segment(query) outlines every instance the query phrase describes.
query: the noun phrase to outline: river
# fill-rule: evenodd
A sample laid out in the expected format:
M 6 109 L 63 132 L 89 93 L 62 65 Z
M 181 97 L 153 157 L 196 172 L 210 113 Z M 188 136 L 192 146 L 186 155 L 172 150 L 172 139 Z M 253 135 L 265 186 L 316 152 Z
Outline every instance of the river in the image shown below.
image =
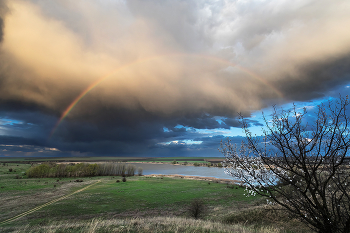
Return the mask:
M 187 176 L 213 177 L 221 179 L 229 179 L 233 178 L 229 176 L 224 173 L 224 168 L 212 167 L 202 167 L 188 166 L 180 165 L 162 164 L 140 163 L 126 163 L 128 164 L 132 164 L 136 166 L 137 168 L 140 167 L 143 169 L 143 175 L 157 174 L 170 175 L 175 175 L 175 174 Z

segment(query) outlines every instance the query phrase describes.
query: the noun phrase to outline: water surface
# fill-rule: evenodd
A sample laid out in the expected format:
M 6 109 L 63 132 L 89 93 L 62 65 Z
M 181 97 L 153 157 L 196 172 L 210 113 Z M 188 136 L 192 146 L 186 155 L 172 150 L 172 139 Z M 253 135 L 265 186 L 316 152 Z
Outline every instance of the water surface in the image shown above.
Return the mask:
M 139 163 L 129 163 L 127 164 L 132 164 L 136 166 L 137 168 L 140 167 L 143 169 L 143 175 L 157 174 L 170 175 L 175 175 L 175 174 L 187 176 L 213 177 L 223 179 L 233 179 L 232 177 L 225 174 L 224 172 L 224 168 L 212 167 L 203 167 L 187 166 L 181 165 L 161 164 Z

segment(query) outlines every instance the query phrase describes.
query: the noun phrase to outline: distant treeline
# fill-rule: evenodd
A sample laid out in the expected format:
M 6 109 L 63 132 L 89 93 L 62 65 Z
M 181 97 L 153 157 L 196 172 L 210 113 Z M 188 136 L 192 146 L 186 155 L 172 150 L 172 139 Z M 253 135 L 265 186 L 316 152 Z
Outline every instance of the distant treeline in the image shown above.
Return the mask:
M 26 171 L 26 175 L 30 178 L 32 177 L 36 178 L 55 177 L 79 177 L 102 176 L 135 176 L 136 167 L 137 166 L 123 163 L 111 163 L 91 164 L 87 163 L 67 164 L 43 163 L 43 164 L 31 167 Z

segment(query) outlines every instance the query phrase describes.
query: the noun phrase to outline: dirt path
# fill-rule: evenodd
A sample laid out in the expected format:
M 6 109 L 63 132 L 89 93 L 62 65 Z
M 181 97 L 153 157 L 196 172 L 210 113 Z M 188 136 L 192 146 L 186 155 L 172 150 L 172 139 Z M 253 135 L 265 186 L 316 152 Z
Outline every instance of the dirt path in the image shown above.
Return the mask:
M 16 216 L 1 222 L 0 221 L 0 225 L 4 224 L 9 223 L 27 215 L 43 208 L 44 207 L 48 206 L 59 201 L 69 197 L 77 193 L 81 192 L 85 190 L 93 185 L 97 184 L 97 183 L 101 182 L 99 179 L 98 181 L 85 187 L 74 192 L 61 197 L 46 203 L 35 208 L 25 212 Z

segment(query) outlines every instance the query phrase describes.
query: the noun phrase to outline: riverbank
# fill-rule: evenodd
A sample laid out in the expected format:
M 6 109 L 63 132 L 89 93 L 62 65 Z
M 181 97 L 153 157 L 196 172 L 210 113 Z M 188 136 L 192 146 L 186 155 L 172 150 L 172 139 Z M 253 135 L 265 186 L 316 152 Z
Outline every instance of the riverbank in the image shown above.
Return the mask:
M 180 178 L 192 180 L 199 180 L 211 182 L 229 184 L 236 184 L 240 185 L 242 182 L 238 180 L 226 179 L 217 178 L 213 177 L 209 177 L 193 176 L 178 175 L 178 174 L 171 175 L 155 174 L 151 174 L 149 175 L 145 175 L 145 177 L 161 177 Z

